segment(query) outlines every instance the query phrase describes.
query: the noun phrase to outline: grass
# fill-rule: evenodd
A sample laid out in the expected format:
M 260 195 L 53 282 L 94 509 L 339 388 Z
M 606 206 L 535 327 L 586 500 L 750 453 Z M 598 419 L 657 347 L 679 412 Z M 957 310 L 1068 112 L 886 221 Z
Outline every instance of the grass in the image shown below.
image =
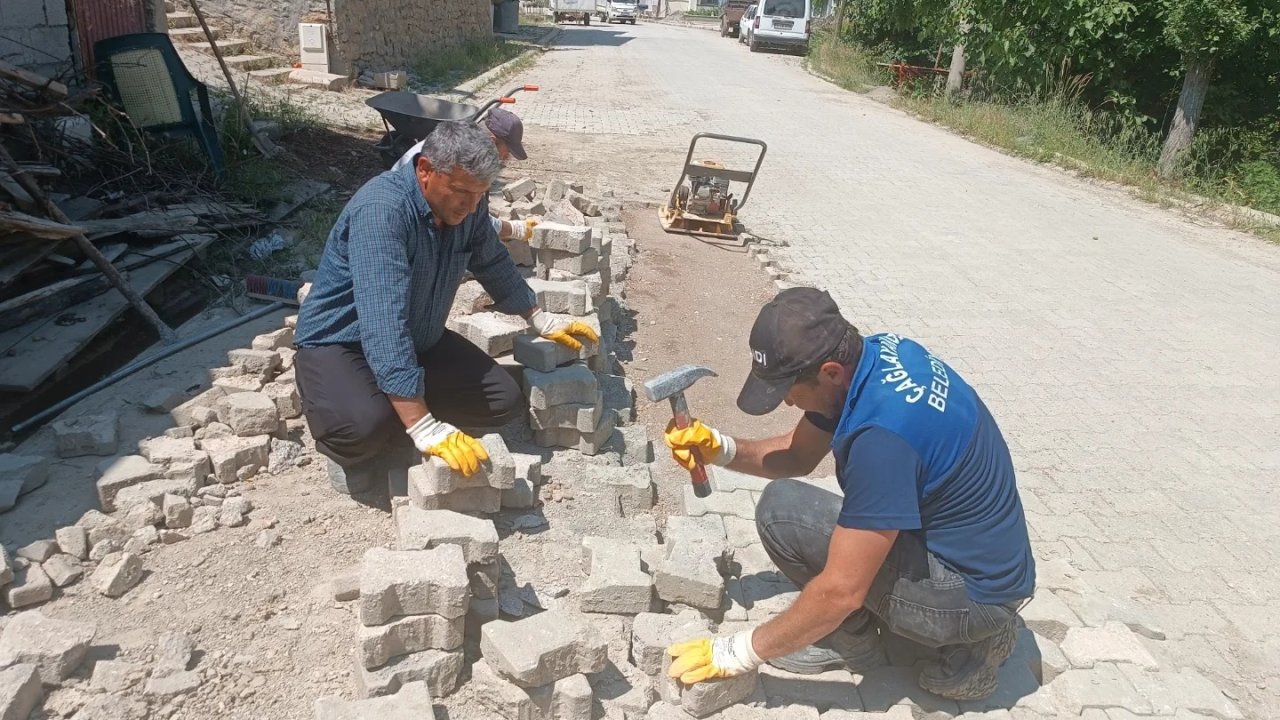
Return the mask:
M 841 87 L 855 92 L 864 93 L 877 86 L 885 85 L 889 78 L 887 72 L 876 66 L 874 58 L 859 47 L 836 42 L 829 36 L 820 36 L 811 46 L 809 55 L 805 61 L 807 66 L 829 78 Z
M 510 60 L 521 54 L 529 45 L 490 38 L 475 38 L 458 47 L 442 50 L 420 59 L 413 68 L 420 82 L 432 85 L 455 85 L 475 77 L 490 69 Z
M 699 8 L 689 10 L 682 13 L 686 17 L 718 18 L 720 14 L 720 10 L 717 8 Z

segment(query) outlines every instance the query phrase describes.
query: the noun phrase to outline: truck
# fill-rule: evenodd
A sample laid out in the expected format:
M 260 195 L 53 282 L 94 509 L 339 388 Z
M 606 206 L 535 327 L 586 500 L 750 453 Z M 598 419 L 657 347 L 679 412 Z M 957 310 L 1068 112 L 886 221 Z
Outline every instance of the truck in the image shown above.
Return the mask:
M 720 37 L 739 37 L 741 19 L 747 7 L 754 4 L 755 0 L 725 0 L 720 9 Z
M 577 21 L 584 25 L 590 25 L 591 17 L 596 10 L 596 0 L 551 0 L 551 8 L 554 21 L 559 24 L 562 20 Z
M 635 0 L 596 0 L 596 9 L 599 19 L 606 23 L 616 22 L 635 24 L 640 11 Z

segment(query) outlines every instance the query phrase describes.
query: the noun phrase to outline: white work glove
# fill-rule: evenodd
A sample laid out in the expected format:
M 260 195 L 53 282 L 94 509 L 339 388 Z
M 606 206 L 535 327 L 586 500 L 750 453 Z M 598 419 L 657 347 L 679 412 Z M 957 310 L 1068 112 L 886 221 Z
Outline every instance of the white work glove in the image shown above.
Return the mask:
M 575 351 L 582 349 L 582 338 L 594 343 L 600 341 L 597 333 L 588 325 L 580 321 L 569 318 L 558 318 L 538 308 L 530 317 L 528 321 L 531 327 L 536 330 L 541 337 L 561 344 Z
M 482 462 L 490 459 L 484 446 L 477 440 L 459 430 L 453 425 L 437 420 L 429 413 L 406 430 L 418 450 L 425 456 L 441 457 L 452 469 L 469 477 L 479 469 Z
M 709 680 L 734 677 L 753 671 L 764 663 L 754 650 L 753 643 L 754 627 L 728 636 L 708 637 L 675 644 L 668 648 L 668 653 L 674 658 L 667 675 L 687 685 Z

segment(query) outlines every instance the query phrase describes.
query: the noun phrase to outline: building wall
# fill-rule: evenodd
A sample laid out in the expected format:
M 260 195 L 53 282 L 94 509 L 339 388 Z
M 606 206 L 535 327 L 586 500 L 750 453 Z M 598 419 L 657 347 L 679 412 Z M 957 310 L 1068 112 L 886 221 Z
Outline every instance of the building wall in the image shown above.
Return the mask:
M 71 33 L 68 20 L 66 0 L 0 0 L 0 60 L 46 75 L 70 79 L 75 67 Z
M 334 0 L 336 46 L 341 58 L 332 71 L 340 73 L 350 72 L 354 69 L 379 71 L 411 68 L 415 61 L 429 54 L 462 45 L 469 39 L 477 37 L 491 37 L 493 5 L 490 0 Z
M 201 0 L 201 8 L 208 19 L 222 31 L 223 36 L 250 40 L 260 49 L 285 53 L 290 61 L 295 61 L 299 43 L 298 24 L 305 21 L 323 22 L 323 15 L 326 9 L 324 0 Z M 307 17 L 314 14 L 318 17 Z

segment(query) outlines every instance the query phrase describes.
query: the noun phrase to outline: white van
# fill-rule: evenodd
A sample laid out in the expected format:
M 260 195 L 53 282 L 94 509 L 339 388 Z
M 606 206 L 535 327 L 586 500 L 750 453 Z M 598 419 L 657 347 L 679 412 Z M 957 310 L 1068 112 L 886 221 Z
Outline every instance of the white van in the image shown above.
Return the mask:
M 762 48 L 773 48 L 798 51 L 803 54 L 807 54 L 809 45 L 812 16 L 810 0 L 760 0 L 752 25 L 749 43 L 750 50 L 754 52 Z

